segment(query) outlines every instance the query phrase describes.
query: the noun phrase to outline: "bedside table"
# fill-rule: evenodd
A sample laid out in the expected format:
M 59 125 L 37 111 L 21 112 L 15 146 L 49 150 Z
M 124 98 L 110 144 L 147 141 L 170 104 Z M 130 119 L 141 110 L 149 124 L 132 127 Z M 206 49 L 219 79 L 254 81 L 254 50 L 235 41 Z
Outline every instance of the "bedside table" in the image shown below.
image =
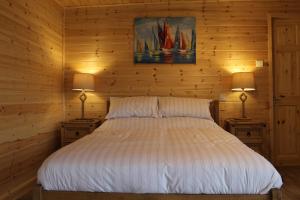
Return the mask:
M 227 131 L 234 135 L 238 138 L 245 144 L 252 149 L 258 153 L 264 156 L 266 156 L 265 143 L 264 137 L 265 138 L 266 125 L 264 122 L 253 120 L 242 121 L 244 120 L 227 119 L 229 120 L 225 120 L 225 127 Z
M 91 133 L 98 127 L 101 125 L 101 120 L 99 119 L 92 119 L 90 120 L 71 120 L 66 122 L 62 122 L 61 125 L 61 146 L 64 146 L 69 144 Z

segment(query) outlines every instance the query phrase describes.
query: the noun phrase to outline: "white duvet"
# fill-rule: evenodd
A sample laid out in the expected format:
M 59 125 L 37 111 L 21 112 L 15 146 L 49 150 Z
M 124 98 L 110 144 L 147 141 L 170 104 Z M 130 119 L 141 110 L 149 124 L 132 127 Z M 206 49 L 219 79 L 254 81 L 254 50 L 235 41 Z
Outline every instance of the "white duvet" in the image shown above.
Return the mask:
M 91 134 L 57 151 L 46 160 L 38 171 L 38 182 L 47 190 L 107 192 L 142 193 L 174 193 L 197 194 L 264 194 L 273 188 L 280 188 L 283 180 L 273 166 L 264 158 L 250 149 L 233 136 L 208 119 L 186 118 L 128 118 L 108 120 Z

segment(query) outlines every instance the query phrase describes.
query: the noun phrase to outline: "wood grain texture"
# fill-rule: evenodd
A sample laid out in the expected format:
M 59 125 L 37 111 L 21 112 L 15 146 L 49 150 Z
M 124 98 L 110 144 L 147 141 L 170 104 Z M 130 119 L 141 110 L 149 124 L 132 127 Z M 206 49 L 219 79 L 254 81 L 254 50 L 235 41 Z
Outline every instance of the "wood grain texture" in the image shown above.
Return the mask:
M 188 2 L 178 1 L 157 2 L 144 4 L 140 3 L 146 1 L 131 2 L 131 4 L 72 8 L 66 8 L 65 13 L 65 79 L 66 119 L 72 119 L 80 116 L 80 108 L 79 93 L 72 91 L 72 77 L 75 72 L 95 73 L 96 77 L 96 92 L 88 93 L 86 112 L 87 117 L 103 117 L 106 112 L 106 101 L 109 96 L 131 96 L 138 95 L 183 96 L 218 99 L 222 96 L 220 103 L 220 124 L 222 125 L 225 118 L 240 117 L 241 105 L 238 97 L 240 93 L 231 91 L 231 73 L 237 71 L 255 71 L 256 91 L 248 94 L 248 99 L 246 103 L 246 110 L 249 116 L 267 123 L 266 140 L 266 145 L 268 149 L 270 108 L 269 87 L 268 46 L 268 21 L 267 16 L 268 12 L 291 13 L 300 12 L 300 1 L 295 0 L 287 1 L 260 1 L 192 1 Z M 134 18 L 143 16 L 195 16 L 197 24 L 197 64 L 193 65 L 173 64 L 133 64 Z M 255 59 L 266 60 L 264 68 L 255 69 Z
M 274 86 L 274 126 L 275 130 L 274 134 L 275 138 L 274 142 L 275 146 L 274 151 L 276 163 L 282 165 L 300 165 L 300 88 L 300 15 L 294 17 L 288 16 L 280 18 L 273 18 L 273 56 Z
M 62 62 L 63 54 L 63 10 L 58 4 L 51 0 L 45 0 L 41 1 L 35 0 L 1 0 L 0 5 L 0 99 L 0 199 L 15 199 L 19 195 L 29 189 L 29 185 L 34 183 L 37 169 L 41 163 L 54 149 L 57 143 L 57 132 L 59 124 L 63 117 L 63 111 L 62 96 L 63 90 L 62 86 L 63 66 Z
M 266 148 L 265 145 L 265 140 L 264 136 L 266 135 L 265 133 L 265 129 L 266 125 L 264 122 L 256 121 L 239 121 L 232 119 L 228 119 L 230 120 L 225 120 L 225 126 L 227 131 L 234 135 L 245 144 L 250 148 L 262 155 L 266 158 L 269 158 L 269 153 Z
M 290 167 L 281 167 L 278 169 L 280 173 L 283 178 L 284 184 L 282 190 L 282 199 L 287 200 L 299 200 L 300 198 L 300 178 L 299 180 L 300 174 L 300 168 L 299 166 L 295 167 Z
M 145 4 L 166 4 L 175 2 L 215 2 L 213 3 L 220 2 L 232 2 L 230 1 L 247 2 L 252 1 L 252 2 L 256 1 L 257 2 L 269 2 L 271 3 L 275 1 L 273 0 L 55 0 L 56 2 L 62 6 L 67 7 L 83 7 L 98 6 L 96 7 L 105 6 L 117 6 Z M 281 0 L 284 1 L 290 1 L 288 0 Z
M 247 194 L 243 195 L 244 194 L 233 195 L 227 194 L 229 195 L 209 194 L 174 194 L 145 194 L 123 193 L 114 193 L 92 192 L 79 192 L 57 191 L 51 191 L 43 190 L 42 186 L 37 185 L 34 189 L 33 200 L 53 200 L 51 199 L 62 200 L 67 199 L 82 200 L 86 199 L 93 200 L 107 200 L 105 199 L 114 200 L 120 200 L 118 199 L 127 200 L 282 200 L 281 189 L 272 189 L 269 194 L 261 195 L 251 195 Z
M 60 133 L 61 139 L 61 147 L 62 147 L 76 141 L 77 140 L 87 135 L 92 133 L 95 129 L 101 125 L 101 120 L 99 119 L 94 119 L 89 121 L 83 120 L 74 120 L 63 122 L 61 125 L 61 135 Z
M 16 199 L 31 190 L 34 184 L 36 184 L 36 173 L 41 163 L 58 147 L 59 141 L 58 132 L 51 132 L 47 133 L 39 134 L 38 135 L 24 139 L 16 141 L 2 143 L 0 146 L 0 185 L 1 183 L 0 192 L 0 199 Z

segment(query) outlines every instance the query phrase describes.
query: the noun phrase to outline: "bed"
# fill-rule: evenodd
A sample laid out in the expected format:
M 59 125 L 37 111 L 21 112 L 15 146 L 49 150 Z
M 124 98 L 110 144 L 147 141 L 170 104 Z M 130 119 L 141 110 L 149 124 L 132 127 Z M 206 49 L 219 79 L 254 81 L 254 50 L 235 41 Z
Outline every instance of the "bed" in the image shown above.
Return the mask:
M 276 170 L 269 162 L 240 142 L 237 138 L 223 130 L 213 120 L 188 116 L 182 117 L 134 117 L 113 118 L 106 121 L 91 134 L 61 149 L 50 156 L 39 169 L 38 178 L 39 185 L 34 189 L 34 199 L 126 199 L 130 200 L 149 199 L 183 200 L 210 199 L 235 199 L 245 200 L 256 199 L 275 200 L 281 199 L 280 188 L 282 184 L 281 178 Z M 210 103 L 210 115 L 216 119 L 218 115 L 218 103 L 214 101 Z

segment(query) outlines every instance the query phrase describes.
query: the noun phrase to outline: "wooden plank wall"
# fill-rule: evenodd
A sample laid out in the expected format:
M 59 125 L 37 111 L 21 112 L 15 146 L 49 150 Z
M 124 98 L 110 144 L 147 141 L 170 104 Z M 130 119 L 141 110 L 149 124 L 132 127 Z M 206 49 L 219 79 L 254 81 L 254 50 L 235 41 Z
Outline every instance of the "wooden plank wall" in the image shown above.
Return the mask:
M 125 5 L 140 4 L 156 4 L 174 2 L 186 2 L 190 1 L 197 2 L 203 2 L 205 1 L 206 3 L 213 2 L 228 2 L 232 1 L 239 2 L 247 2 L 252 1 L 269 2 L 273 4 L 274 0 L 54 0 L 57 2 L 61 5 L 65 7 L 70 7 L 89 6 L 109 6 L 113 5 L 114 6 L 127 4 Z M 285 2 L 289 1 L 293 1 L 291 0 L 280 0 Z
M 54 150 L 57 145 L 57 132 L 59 122 L 63 119 L 62 88 L 63 83 L 62 79 L 63 73 L 63 10 L 58 4 L 51 0 L 0 0 L 0 7 L 0 120 L 0 199 L 14 199 L 26 191 L 35 181 L 35 177 L 37 169 L 43 160 Z
M 78 98 L 79 93 L 71 91 L 73 73 L 77 72 L 94 73 L 96 77 L 96 92 L 89 93 L 87 103 L 87 117 L 103 116 L 106 111 L 106 98 L 111 96 L 146 95 L 161 95 L 186 96 L 221 99 L 220 112 L 221 122 L 228 117 L 240 117 L 241 104 L 238 97 L 240 93 L 230 91 L 231 73 L 237 71 L 255 71 L 256 86 L 257 90 L 249 95 L 246 105 L 246 110 L 249 117 L 269 121 L 269 107 L 268 64 L 263 68 L 255 69 L 255 60 L 259 59 L 267 62 L 268 52 L 267 15 L 270 12 L 291 13 L 300 12 L 300 1 L 296 0 L 281 1 L 277 0 L 228 1 L 211 0 L 194 2 L 172 1 L 143 5 L 139 4 L 121 5 L 115 6 L 66 8 L 65 13 L 65 80 L 66 118 L 68 119 L 80 116 L 80 102 Z M 193 65 L 189 64 L 133 64 L 134 18 L 142 16 L 195 16 L 197 21 L 197 64 Z

